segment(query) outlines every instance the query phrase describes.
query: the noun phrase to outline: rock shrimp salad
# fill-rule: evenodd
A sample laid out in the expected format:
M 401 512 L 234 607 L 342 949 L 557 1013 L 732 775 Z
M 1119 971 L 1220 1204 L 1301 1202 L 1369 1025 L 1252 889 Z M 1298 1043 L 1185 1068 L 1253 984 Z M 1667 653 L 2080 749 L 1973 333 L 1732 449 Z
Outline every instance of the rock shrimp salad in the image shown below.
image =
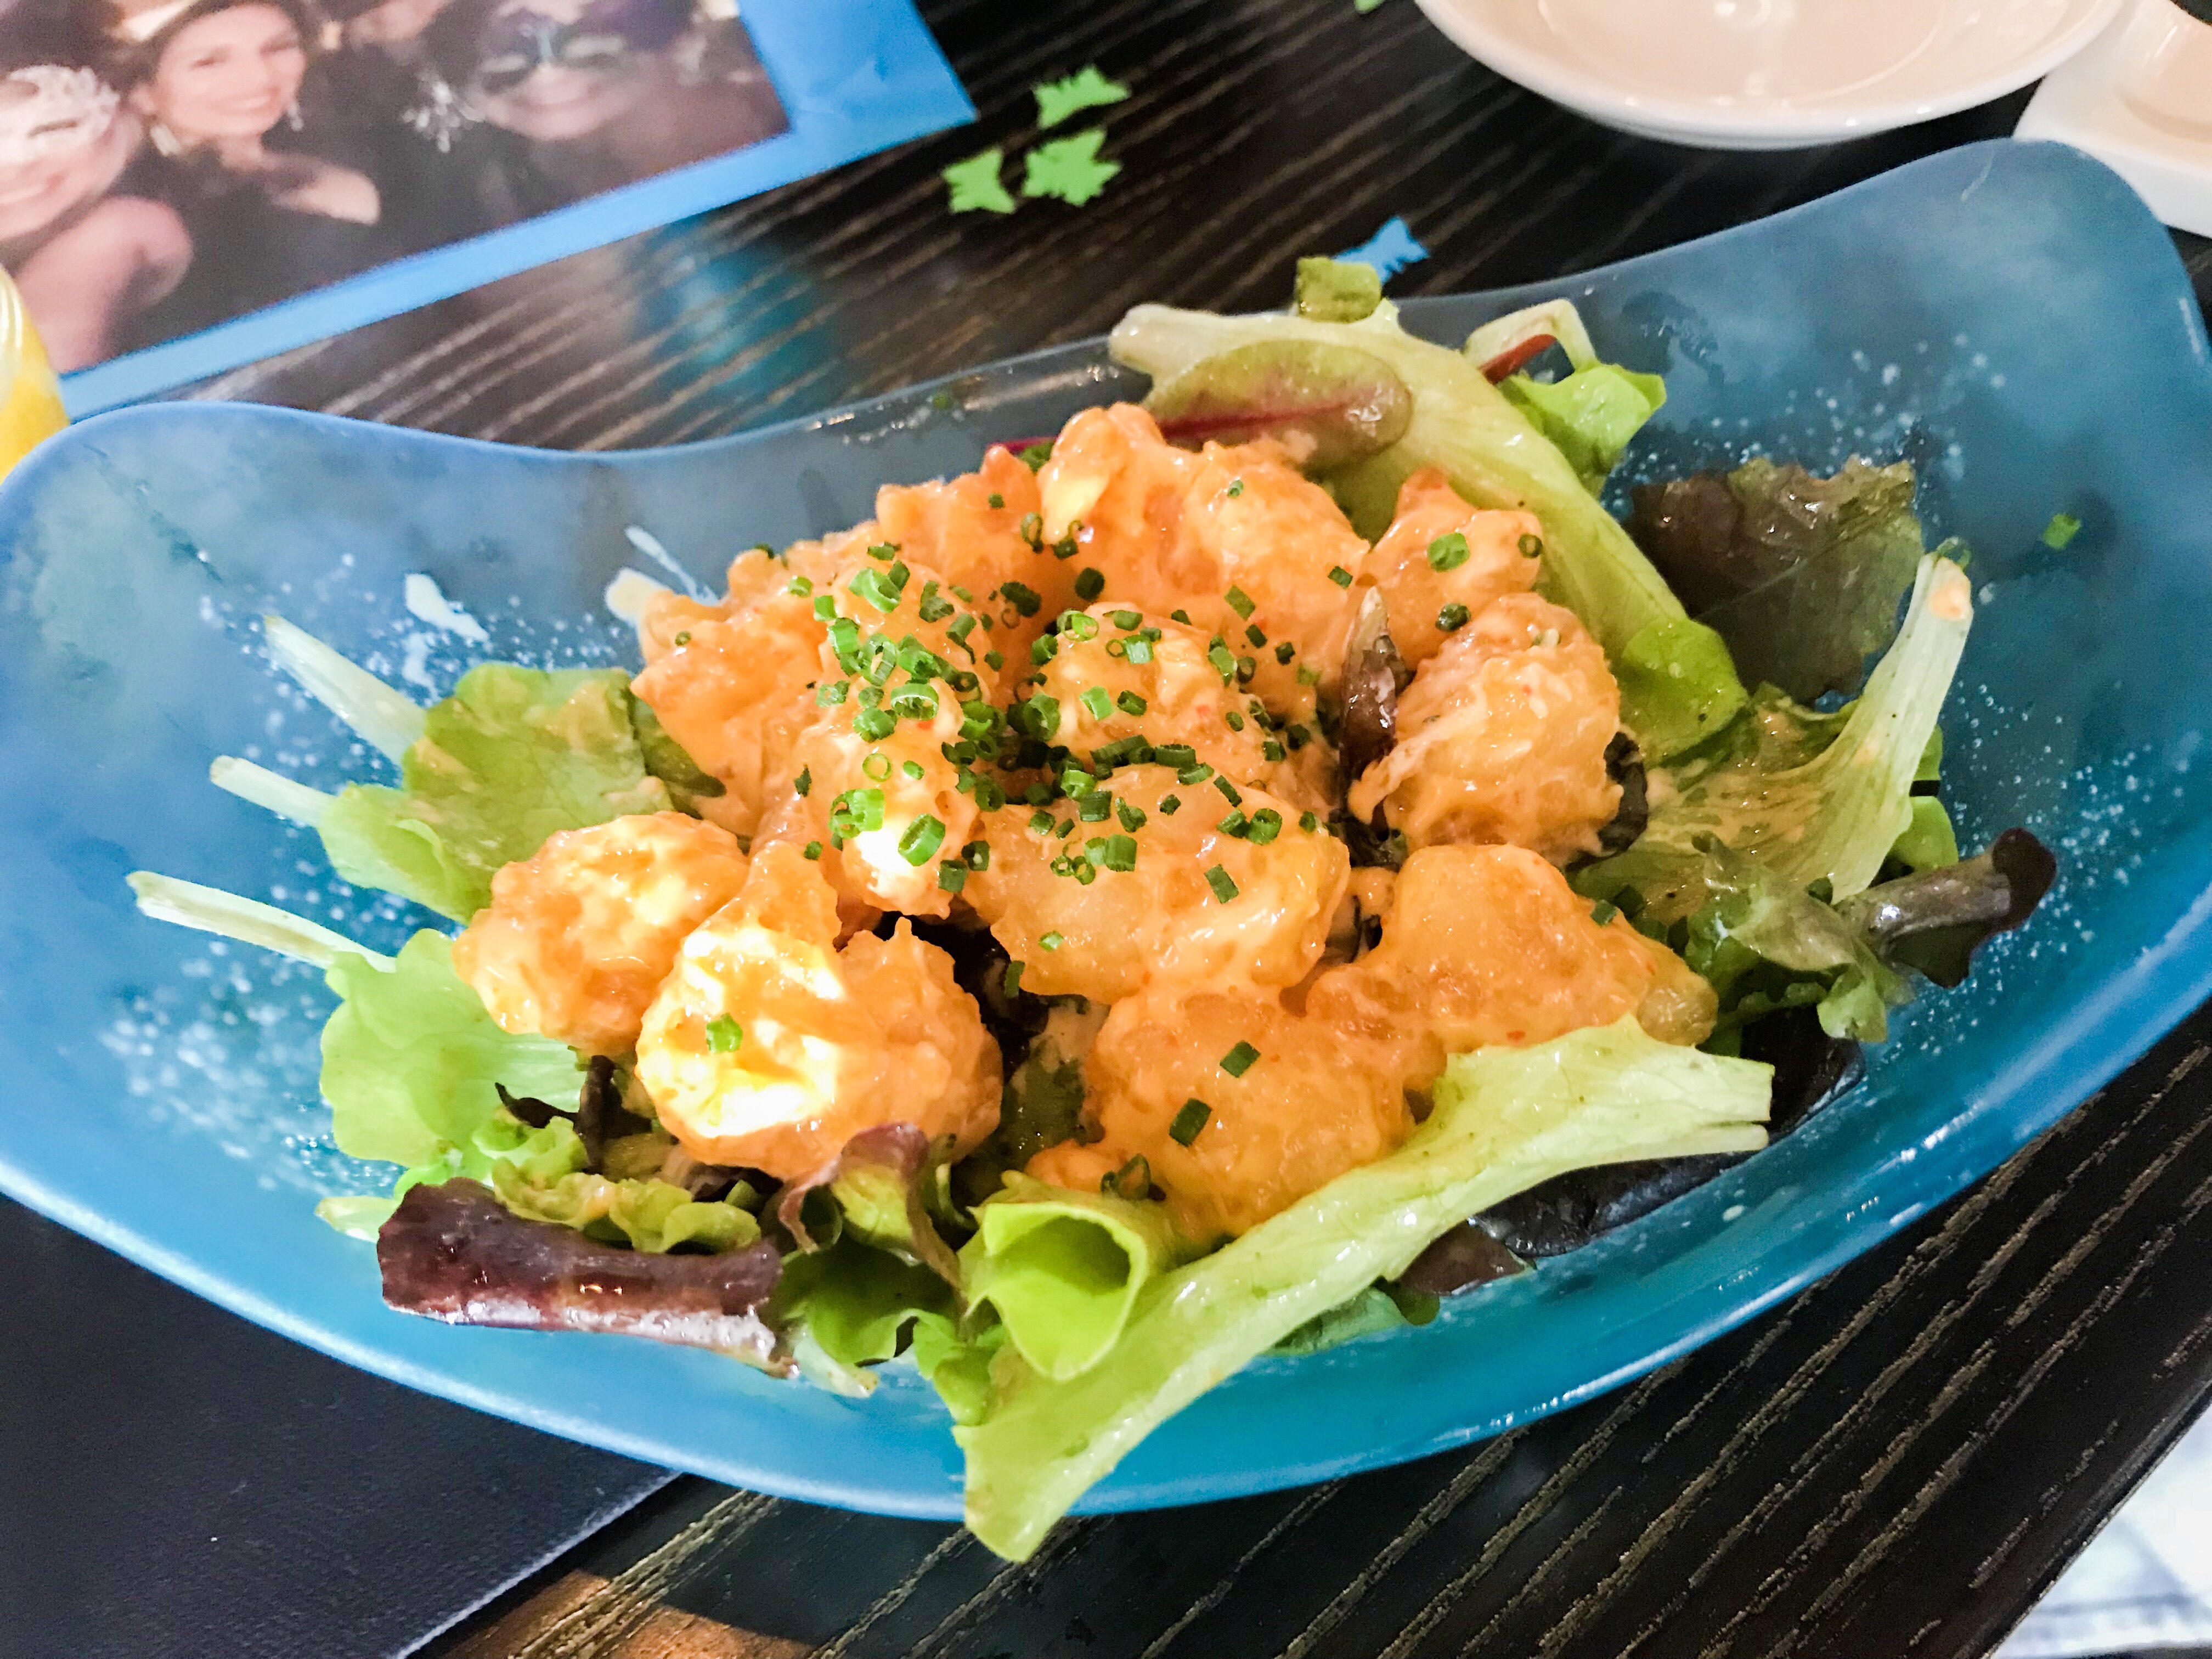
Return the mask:
M 1238 319 L 1140 307 L 1115 334 L 1116 355 L 1155 377 L 1148 402 L 1083 410 L 1048 442 L 989 448 L 972 474 L 881 491 L 867 523 L 732 560 L 718 603 L 653 590 L 635 610 L 640 672 L 481 665 L 425 711 L 289 624 L 270 620 L 270 654 L 398 767 L 399 782 L 324 793 L 228 757 L 216 783 L 319 831 L 337 872 L 450 917 L 388 958 L 270 907 L 160 875 L 132 878 L 145 910 L 318 962 L 342 1000 L 325 1031 L 323 1086 L 343 1150 L 404 1166 L 390 1191 L 325 1201 L 327 1220 L 375 1244 L 392 1305 L 452 1322 L 629 1333 L 703 1346 L 857 1396 L 889 1362 L 912 1363 L 942 1394 L 968 1458 L 969 1524 L 1016 1558 L 1152 1427 L 1245 1362 L 1429 1321 L 1440 1301 L 1659 1203 L 1834 1093 L 1915 975 L 1955 984 L 1979 939 L 2023 921 L 2052 875 L 2047 854 L 2019 831 L 1963 860 L 1941 801 L 1939 713 L 1969 629 L 1972 592 L 1950 547 L 1924 553 L 1907 469 L 1854 464 L 1829 480 L 1765 462 L 1639 491 L 1632 538 L 1594 495 L 1664 387 L 1597 358 L 1568 307 L 1503 318 L 1455 351 L 1407 335 L 1364 268 L 1306 261 L 1291 313 Z

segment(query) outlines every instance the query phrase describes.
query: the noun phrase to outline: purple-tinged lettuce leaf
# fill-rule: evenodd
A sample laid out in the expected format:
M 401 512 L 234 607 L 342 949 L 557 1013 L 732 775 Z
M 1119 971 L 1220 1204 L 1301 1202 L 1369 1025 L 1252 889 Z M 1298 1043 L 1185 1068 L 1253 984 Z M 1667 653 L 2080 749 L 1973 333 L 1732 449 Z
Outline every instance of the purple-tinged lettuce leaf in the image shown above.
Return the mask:
M 1412 396 L 1401 377 L 1381 358 L 1350 346 L 1306 341 L 1251 343 L 1202 360 L 1155 388 L 1145 403 L 1169 441 L 1191 448 L 1208 441 L 1233 445 L 1270 437 L 1280 442 L 1294 463 L 1310 471 L 1329 468 L 1380 452 L 1403 435 L 1411 416 Z
M 762 1364 L 772 1364 L 773 1337 L 762 1314 L 777 1282 L 781 1261 L 767 1242 L 716 1255 L 653 1255 L 599 1243 L 566 1226 L 516 1218 L 477 1182 L 458 1180 L 410 1188 L 378 1234 L 377 1252 L 386 1303 L 393 1308 L 451 1323 L 621 1334 L 724 1351 Z
M 1920 872 L 1869 888 L 1838 907 L 1844 918 L 1865 933 L 1878 955 L 1896 966 L 1912 968 L 1941 987 L 1954 987 L 1966 977 L 1973 950 L 1996 934 L 2023 925 L 2057 878 L 2057 862 L 2051 852 L 2030 832 L 2016 827 L 2002 832 L 1987 851 L 1974 858 Z
M 1913 510 L 1914 475 L 1907 462 L 1876 468 L 1854 457 L 1832 478 L 1816 477 L 1800 466 L 1756 458 L 1726 475 L 1711 471 L 1638 488 L 1627 527 L 1694 617 L 1723 637 L 1746 684 L 1772 684 L 1802 702 L 1858 688 L 1868 657 L 1885 648 L 1897 628 L 1899 604 L 1924 552 L 1921 525 Z

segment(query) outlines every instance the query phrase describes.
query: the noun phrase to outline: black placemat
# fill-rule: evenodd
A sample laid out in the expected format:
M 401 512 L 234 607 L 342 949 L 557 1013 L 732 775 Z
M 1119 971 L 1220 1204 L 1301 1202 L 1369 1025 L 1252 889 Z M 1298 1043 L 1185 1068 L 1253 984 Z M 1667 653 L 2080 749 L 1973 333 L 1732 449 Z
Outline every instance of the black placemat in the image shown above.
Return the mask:
M 19 1206 L 0 1203 L 0 1656 L 9 1659 L 378 1659 L 407 1651 L 665 1483 L 665 1472 L 539 1433 L 383 1382 L 247 1323 Z

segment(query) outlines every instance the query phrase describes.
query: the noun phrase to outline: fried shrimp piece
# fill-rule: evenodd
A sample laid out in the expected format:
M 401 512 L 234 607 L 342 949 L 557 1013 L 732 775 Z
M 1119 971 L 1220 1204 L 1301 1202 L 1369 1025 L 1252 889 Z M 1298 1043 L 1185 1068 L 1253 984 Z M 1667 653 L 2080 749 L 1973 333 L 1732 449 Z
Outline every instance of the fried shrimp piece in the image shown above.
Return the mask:
M 1318 961 L 1350 871 L 1345 847 L 1319 828 L 1304 829 L 1299 809 L 1259 789 L 1231 786 L 1233 800 L 1209 767 L 1203 780 L 1183 784 L 1171 768 L 1147 763 L 1119 770 L 1082 797 L 1034 810 L 1016 805 L 987 815 L 982 834 L 989 847 L 989 867 L 967 878 L 964 896 L 1023 970 L 1024 989 L 1116 1002 L 1152 980 L 1194 986 L 1294 985 Z
M 950 588 L 963 588 L 994 623 L 992 643 L 1013 664 L 1024 664 L 1030 645 L 1054 617 L 1076 602 L 1073 562 L 1054 556 L 1042 537 L 1038 483 L 1030 468 L 1002 446 L 993 446 L 977 472 L 914 486 L 885 486 L 878 491 L 876 525 L 881 540 L 894 544 L 908 563 L 939 573 Z M 1037 605 L 1025 611 L 1018 600 L 1024 592 L 1036 596 Z
M 1000 1056 L 972 998 L 955 982 L 951 957 L 915 937 L 903 921 L 889 939 L 863 933 L 839 949 L 836 894 L 798 848 L 778 844 L 756 856 L 741 894 L 684 939 L 672 970 L 646 1013 L 636 1071 L 660 1119 L 688 1154 L 705 1163 L 750 1166 L 786 1181 L 819 1169 L 860 1131 L 892 1122 L 913 1122 L 931 1137 L 951 1136 L 961 1152 L 977 1146 L 996 1124 L 1000 1086 Z
M 1448 843 L 1502 844 L 1528 848 L 1562 864 L 1575 854 L 1598 850 L 1597 833 L 1617 811 L 1621 789 L 1607 775 L 1604 755 L 1620 725 L 1620 693 L 1601 650 L 1572 613 L 1530 592 L 1496 600 L 1421 667 L 1397 704 L 1397 745 L 1356 781 L 1347 799 L 1352 814 L 1366 819 L 1379 805 L 1414 848 Z
M 1534 588 L 1540 569 L 1541 527 L 1535 515 L 1523 511 L 1476 510 L 1453 490 L 1441 469 L 1424 467 L 1411 475 L 1399 490 L 1395 519 L 1369 556 L 1363 574 L 1383 595 L 1392 640 L 1407 666 L 1415 668 L 1437 653 L 1451 636 L 1453 618 L 1479 616 L 1499 598 Z
M 1028 1173 L 1060 1185 L 1097 1191 L 1103 1177 L 1141 1156 L 1182 1231 L 1197 1241 L 1242 1233 L 1345 1172 L 1394 1152 L 1413 1126 L 1393 1054 L 1367 1053 L 1359 1035 L 1330 1022 L 1287 1012 L 1279 994 L 1256 989 L 1193 992 L 1187 985 L 1163 983 L 1113 1007 L 1084 1064 L 1088 1107 L 1103 1134 L 1097 1145 L 1066 1142 L 1036 1155 Z
M 1074 538 L 1074 564 L 1100 572 L 1103 597 L 1164 616 L 1182 609 L 1195 627 L 1250 664 L 1243 682 L 1275 709 L 1310 712 L 1317 690 L 1334 690 L 1355 608 L 1349 589 L 1369 551 L 1327 492 L 1297 472 L 1273 442 L 1230 447 L 1210 444 L 1195 455 L 1165 444 L 1151 416 L 1131 404 L 1081 411 L 1067 423 L 1038 477 L 1046 539 Z
M 1278 733 L 1266 708 L 1235 684 L 1234 665 L 1225 673 L 1201 630 L 1105 602 L 1085 611 L 1064 613 L 1048 647 L 1053 652 L 1026 689 L 1030 734 L 1066 747 L 1083 758 L 1136 739 L 1158 749 L 1190 751 L 1180 763 L 1204 762 L 1238 783 L 1250 783 L 1309 807 L 1325 805 L 1314 785 L 1290 767 L 1285 732 Z M 1296 740 L 1305 748 L 1310 736 L 1301 725 Z
M 812 688 L 819 675 L 825 628 L 805 596 L 787 592 L 788 579 L 723 611 L 665 592 L 648 603 L 639 630 L 648 665 L 631 686 L 702 770 L 724 785 L 722 796 L 700 800 L 701 811 L 732 833 L 750 836 L 794 769 L 789 761 L 799 736 L 817 716 Z M 774 562 L 757 555 L 753 565 Z
M 1665 994 L 1651 1006 L 1667 1041 L 1695 1030 L 1698 980 L 1669 951 L 1644 937 L 1616 914 L 1601 924 L 1557 869 L 1532 852 L 1513 847 L 1453 847 L 1419 849 L 1409 857 L 1391 889 L 1379 944 L 1355 962 L 1319 975 L 1308 990 L 1307 1012 L 1340 1028 L 1402 1032 L 1415 1047 L 1401 1073 L 1411 1087 L 1424 1088 L 1442 1071 L 1446 1056 L 1487 1045 L 1528 1046 L 1642 1011 L 1656 987 Z M 1704 1026 L 1691 1040 L 1698 1040 L 1711 1030 L 1712 1001 L 1705 988 Z
M 758 839 L 812 846 L 831 884 L 852 907 L 941 916 L 949 913 L 951 894 L 940 884 L 939 866 L 969 841 L 981 799 L 996 795 L 999 785 L 974 769 L 996 757 L 1004 718 L 989 699 L 997 677 L 977 647 L 985 638 L 978 615 L 947 595 L 941 578 L 892 556 L 887 546 L 848 567 L 834 586 L 817 589 L 811 603 L 828 617 L 821 678 L 810 696 L 817 716 L 791 745 L 784 776 L 771 785 Z
M 647 1007 L 667 975 L 684 938 L 738 892 L 746 878 L 747 860 L 729 832 L 679 812 L 626 816 L 592 827 L 556 832 L 531 858 L 505 866 L 493 878 L 493 901 L 453 942 L 453 963 L 503 1030 L 550 1037 L 595 1054 L 620 1054 L 634 1048 Z

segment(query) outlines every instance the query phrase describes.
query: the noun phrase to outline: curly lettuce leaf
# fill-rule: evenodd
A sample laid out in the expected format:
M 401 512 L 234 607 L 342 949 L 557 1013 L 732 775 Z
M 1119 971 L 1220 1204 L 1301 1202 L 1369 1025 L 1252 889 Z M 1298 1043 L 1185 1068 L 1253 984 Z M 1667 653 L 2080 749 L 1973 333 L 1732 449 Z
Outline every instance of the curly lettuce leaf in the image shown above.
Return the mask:
M 1771 1068 L 1659 1043 L 1627 1018 L 1525 1049 L 1492 1048 L 1454 1059 L 1435 1092 L 1435 1109 L 1395 1154 L 1347 1173 L 1211 1255 L 1158 1277 L 1143 1289 L 1118 1340 L 1103 1359 L 1070 1378 L 1048 1376 L 1017 1351 L 1002 1354 L 994 1367 L 996 1396 L 982 1422 L 955 1430 L 967 1455 L 966 1522 L 988 1547 L 1012 1559 L 1029 1557 L 1053 1523 L 1155 1426 L 1267 1349 L 1375 1283 L 1401 1274 L 1431 1240 L 1503 1198 L 1566 1170 L 1603 1163 L 1704 1152 L 1752 1151 L 1764 1144 Z
M 1706 844 L 1708 900 L 1689 921 L 1684 959 L 1713 987 L 1721 1004 L 1716 1034 L 1725 1045 L 1745 1024 L 1787 1006 L 1814 1006 L 1824 1030 L 1831 1036 L 1878 1042 L 1887 1038 L 1887 1009 L 1908 999 L 1904 981 L 1877 957 L 1864 934 L 1826 903 L 1791 885 L 1765 867 L 1708 838 Z
M 544 1131 L 571 1164 L 552 1178 L 515 1160 L 497 1160 L 491 1171 L 491 1189 L 510 1212 L 524 1218 L 556 1223 L 608 1243 L 622 1243 L 647 1254 L 665 1254 L 679 1245 L 714 1253 L 748 1247 L 763 1236 L 756 1216 L 728 1200 L 702 1201 L 683 1187 L 651 1178 L 612 1179 L 584 1168 L 584 1145 L 568 1122 L 556 1119 Z
M 1057 1188 L 1014 1173 L 1001 1191 L 975 1209 L 978 1231 L 961 1252 L 962 1279 L 971 1304 L 993 1306 L 1023 1359 L 1041 1376 L 1060 1379 L 1077 1376 L 1111 1352 L 1146 1285 L 1190 1253 L 1158 1203 Z
M 413 935 L 388 969 L 360 954 L 341 954 L 328 966 L 327 981 L 343 1000 L 322 1030 L 322 1090 L 331 1108 L 335 1138 L 341 1150 L 354 1157 L 416 1166 L 445 1165 L 453 1174 L 488 1180 L 494 1163 L 509 1158 L 520 1146 L 504 1125 L 526 1137 L 550 1131 L 531 1131 L 504 1113 L 497 1089 L 503 1085 L 512 1095 L 557 1100 L 575 1096 L 581 1079 L 574 1053 L 558 1042 L 506 1032 L 487 1014 L 477 995 L 453 969 L 448 939 L 428 929 Z
M 1361 533 L 1378 537 L 1392 516 L 1400 484 L 1420 465 L 1438 465 L 1465 499 L 1479 506 L 1528 509 L 1538 514 L 1545 531 L 1544 590 L 1578 615 L 1616 661 L 1645 630 L 1669 623 L 1695 628 L 1660 573 L 1590 492 L 1571 462 L 1462 354 L 1414 337 L 1398 325 L 1395 307 L 1385 301 L 1361 320 L 1340 324 L 1295 316 L 1225 317 L 1152 305 L 1134 307 L 1114 330 L 1109 346 L 1117 360 L 1167 383 L 1205 359 L 1257 343 L 1306 342 L 1357 349 L 1384 362 L 1413 392 L 1412 413 L 1402 438 L 1385 450 L 1332 475 L 1332 486 Z M 1677 751 L 1685 734 L 1716 732 L 1743 702 L 1744 692 L 1731 668 L 1723 682 L 1708 667 L 1699 676 L 1661 676 L 1653 692 L 1663 702 L 1670 681 L 1680 678 L 1706 709 L 1704 720 L 1668 712 L 1647 731 L 1631 728 L 1649 757 L 1662 760 Z
M 426 712 L 422 736 L 404 752 L 401 788 L 349 784 L 322 811 L 317 826 L 335 869 L 349 882 L 398 894 L 456 920 L 465 921 L 489 902 L 492 875 L 505 864 L 532 855 L 552 833 L 672 806 L 668 787 L 649 773 L 630 715 L 626 677 L 618 670 L 542 671 L 490 663 L 470 671 L 450 696 Z
M 1884 648 L 1896 630 L 1899 603 L 1911 585 L 1924 551 L 1921 525 L 1913 510 L 1915 477 L 1908 462 L 1875 468 L 1854 456 L 1832 478 L 1815 477 L 1801 466 L 1756 458 L 1726 475 L 1711 472 L 1638 488 L 1627 527 L 1694 617 L 1721 634 L 1747 684 L 1771 683 L 1803 702 L 1858 687 L 1869 657 Z
M 958 1304 L 953 1289 L 934 1271 L 851 1237 L 842 1237 L 824 1248 L 788 1255 L 770 1312 L 802 1374 L 818 1386 L 849 1397 L 864 1397 L 878 1386 L 873 1367 L 896 1356 L 921 1322 L 928 1322 L 945 1346 L 929 1350 L 936 1365 L 957 1360 Z
M 1798 890 L 1824 881 L 1838 900 L 1865 890 L 1913 818 L 1912 791 L 1972 623 L 1972 589 L 1964 572 L 1945 557 L 1932 554 L 1923 559 L 1905 624 L 1855 704 L 1832 715 L 1803 710 L 1779 696 L 1765 695 L 1716 750 L 1656 775 L 1649 822 L 1641 838 L 1626 851 L 1583 867 L 1571 878 L 1578 892 L 1617 902 L 1659 925 L 1689 915 L 1707 900 L 1711 863 L 1700 844 L 1705 836 L 1747 855 Z

